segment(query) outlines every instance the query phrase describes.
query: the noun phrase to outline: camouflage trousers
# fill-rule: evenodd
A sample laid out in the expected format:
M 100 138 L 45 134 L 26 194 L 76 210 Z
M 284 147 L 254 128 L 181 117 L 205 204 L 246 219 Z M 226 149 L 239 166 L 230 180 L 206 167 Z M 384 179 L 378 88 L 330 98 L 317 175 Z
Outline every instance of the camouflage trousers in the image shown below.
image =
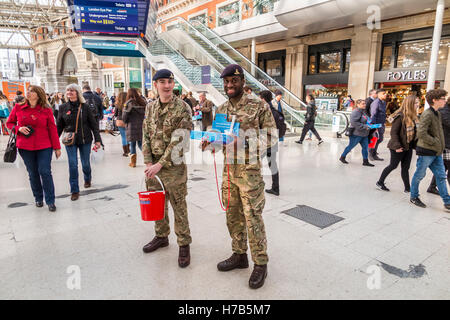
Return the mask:
M 248 165 L 240 164 L 238 165 L 230 165 L 230 188 L 228 188 L 227 171 L 227 167 L 224 168 L 222 187 L 222 200 L 225 207 L 228 205 L 228 193 L 230 193 L 230 201 L 229 208 L 226 214 L 227 225 L 232 241 L 232 251 L 237 254 L 242 254 L 247 252 L 247 236 L 249 243 L 253 262 L 258 265 L 264 265 L 268 263 L 266 234 L 262 214 L 265 205 L 264 186 L 264 182 L 262 177 L 260 164 L 254 164 Z
M 187 178 L 186 167 L 184 165 L 169 169 L 163 168 L 158 174 L 158 176 L 161 180 L 164 186 L 166 193 L 164 219 L 155 222 L 155 233 L 157 237 L 165 237 L 169 236 L 170 232 L 168 209 L 168 204 L 170 201 L 174 214 L 174 227 L 178 245 L 183 246 L 188 245 L 192 242 L 189 225 L 186 199 L 187 193 Z M 155 179 L 147 180 L 147 190 L 152 191 L 161 190 L 159 182 Z

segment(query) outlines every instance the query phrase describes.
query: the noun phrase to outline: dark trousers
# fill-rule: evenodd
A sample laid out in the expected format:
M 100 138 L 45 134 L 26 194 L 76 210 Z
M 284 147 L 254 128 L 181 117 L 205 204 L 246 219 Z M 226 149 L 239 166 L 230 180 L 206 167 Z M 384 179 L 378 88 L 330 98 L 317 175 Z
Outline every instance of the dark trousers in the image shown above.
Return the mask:
M 315 128 L 315 126 L 314 128 L 315 122 L 313 121 L 311 122 L 305 122 L 304 125 L 301 136 L 300 141 L 303 142 L 305 137 L 309 130 L 310 131 L 311 131 L 316 137 L 319 141 L 322 140 L 319 134 Z
M 379 182 L 382 184 L 384 184 L 386 178 L 391 172 L 397 168 L 401 162 L 401 175 L 404 185 L 405 189 L 410 190 L 409 170 L 414 150 L 410 149 L 407 151 L 397 153 L 395 150 L 390 150 L 391 156 L 390 160 L 390 164 L 384 169 L 380 177 Z
M 450 161 L 448 160 L 443 160 L 445 169 L 447 176 L 447 180 L 450 185 Z M 431 190 L 431 188 L 435 188 L 437 187 L 436 178 L 433 174 L 433 177 L 429 187 Z
M 87 144 L 75 145 L 70 146 L 66 146 L 67 156 L 68 154 L 69 170 L 70 177 L 69 180 L 71 189 L 71 193 L 78 193 L 79 189 L 78 162 L 78 149 L 79 151 L 82 165 L 82 169 L 84 176 L 84 182 L 91 182 L 91 172 L 90 159 L 91 143 Z
M 55 192 L 51 169 L 51 163 L 53 151 L 52 148 L 42 149 L 43 150 L 31 151 L 18 149 L 20 155 L 25 163 L 29 176 L 30 183 L 34 197 L 36 202 L 42 202 L 45 194 L 45 201 L 47 205 L 51 205 L 55 203 Z
M 277 161 L 278 143 L 273 147 L 267 149 L 267 154 L 266 152 L 269 167 L 271 171 L 272 177 L 272 189 L 276 191 L 279 191 L 279 177 L 278 166 Z
M 369 151 L 371 154 L 373 156 L 378 154 L 378 148 L 379 146 L 384 140 L 385 126 L 383 125 L 382 127 L 377 129 L 378 135 L 378 139 L 376 144 L 374 148 L 369 150 Z

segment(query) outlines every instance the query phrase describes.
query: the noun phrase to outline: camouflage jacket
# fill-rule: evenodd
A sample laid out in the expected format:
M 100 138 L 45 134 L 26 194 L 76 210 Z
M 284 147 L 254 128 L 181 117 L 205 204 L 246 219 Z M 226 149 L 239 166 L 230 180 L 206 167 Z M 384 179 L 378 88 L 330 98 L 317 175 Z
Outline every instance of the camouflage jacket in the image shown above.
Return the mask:
M 143 127 L 143 154 L 145 163 L 160 163 L 165 168 L 167 168 L 184 163 L 184 153 L 189 151 L 190 135 L 192 128 L 192 113 L 190 107 L 180 99 L 174 96 L 171 101 L 163 108 L 159 99 L 149 103 L 147 106 Z
M 229 100 L 221 105 L 216 112 L 216 114 L 227 114 L 228 121 L 232 121 L 232 115 L 236 116 L 235 121 L 240 124 L 240 131 L 239 136 L 243 145 L 238 145 L 238 149 L 235 150 L 233 158 L 250 163 L 255 160 L 260 159 L 261 153 L 267 151 L 265 150 L 276 144 L 278 140 L 278 133 L 275 121 L 269 107 L 263 101 L 256 97 L 244 93 L 241 99 L 235 107 Z

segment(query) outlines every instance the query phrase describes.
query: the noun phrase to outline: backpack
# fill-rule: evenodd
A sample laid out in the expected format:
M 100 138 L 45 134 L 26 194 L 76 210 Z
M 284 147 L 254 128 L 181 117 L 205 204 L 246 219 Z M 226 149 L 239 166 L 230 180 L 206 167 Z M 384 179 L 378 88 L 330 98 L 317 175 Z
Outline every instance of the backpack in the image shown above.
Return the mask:
M 279 138 L 283 138 L 285 135 L 287 128 L 284 115 L 277 110 L 275 108 L 271 107 L 271 110 L 276 123 L 277 128 L 279 131 Z
M 86 99 L 89 106 L 89 108 L 94 116 L 95 119 L 98 119 L 98 111 L 96 106 L 95 103 L 93 96 L 89 97 L 91 98 Z

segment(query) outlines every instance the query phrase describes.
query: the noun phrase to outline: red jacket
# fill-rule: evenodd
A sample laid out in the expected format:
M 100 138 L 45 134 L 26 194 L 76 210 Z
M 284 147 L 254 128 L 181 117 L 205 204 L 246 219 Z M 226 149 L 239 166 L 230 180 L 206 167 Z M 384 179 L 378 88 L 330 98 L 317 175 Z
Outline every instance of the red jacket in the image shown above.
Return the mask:
M 54 150 L 61 149 L 60 143 L 54 118 L 51 108 L 43 108 L 39 105 L 32 109 L 26 102 L 24 105 L 16 104 L 11 113 L 7 121 L 7 126 L 10 130 L 16 125 L 17 141 L 17 148 L 31 151 L 40 150 L 48 148 L 53 148 Z M 18 131 L 19 128 L 29 125 L 35 129 L 31 136 L 27 137 Z

